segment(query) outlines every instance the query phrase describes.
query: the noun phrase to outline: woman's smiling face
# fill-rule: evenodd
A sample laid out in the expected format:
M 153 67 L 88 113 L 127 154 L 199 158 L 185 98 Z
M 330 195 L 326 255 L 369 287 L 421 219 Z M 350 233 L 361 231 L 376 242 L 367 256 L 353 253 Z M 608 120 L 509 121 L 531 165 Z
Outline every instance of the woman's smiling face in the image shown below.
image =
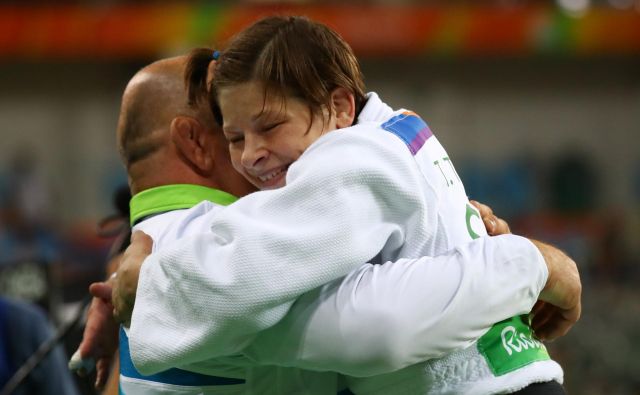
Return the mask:
M 304 101 L 291 97 L 282 98 L 276 95 L 265 95 L 263 85 L 259 82 L 251 81 L 237 85 L 221 88 L 218 93 L 218 101 L 223 118 L 223 132 L 228 141 L 232 163 L 235 169 L 254 185 L 260 189 L 272 189 L 284 186 L 288 167 L 298 159 L 307 148 L 324 133 L 336 129 L 336 117 L 325 112 L 325 119 L 313 115 Z

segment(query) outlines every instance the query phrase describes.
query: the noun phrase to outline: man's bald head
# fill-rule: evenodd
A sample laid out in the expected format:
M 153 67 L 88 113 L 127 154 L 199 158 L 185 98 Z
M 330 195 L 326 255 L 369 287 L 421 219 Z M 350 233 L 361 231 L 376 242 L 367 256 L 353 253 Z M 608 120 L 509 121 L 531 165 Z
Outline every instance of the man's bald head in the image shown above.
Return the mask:
M 176 116 L 189 116 L 213 125 L 213 119 L 206 110 L 189 104 L 183 77 L 186 65 L 186 56 L 180 56 L 155 62 L 143 68 L 131 79 L 124 92 L 118 126 L 117 141 L 119 151 L 127 169 L 133 164 L 154 154 L 164 146 L 169 136 L 169 128 L 172 121 Z
M 242 196 L 255 190 L 253 186 L 234 170 L 229 157 L 228 144 L 216 123 L 206 101 L 197 100 L 202 93 L 194 88 L 190 88 L 193 97 L 190 102 L 185 83 L 185 74 L 188 57 L 182 56 L 158 61 L 142 69 L 131 80 L 124 91 L 117 133 L 117 146 L 128 173 L 131 191 L 135 194 L 149 188 L 172 184 L 195 184 L 223 190 L 237 196 Z

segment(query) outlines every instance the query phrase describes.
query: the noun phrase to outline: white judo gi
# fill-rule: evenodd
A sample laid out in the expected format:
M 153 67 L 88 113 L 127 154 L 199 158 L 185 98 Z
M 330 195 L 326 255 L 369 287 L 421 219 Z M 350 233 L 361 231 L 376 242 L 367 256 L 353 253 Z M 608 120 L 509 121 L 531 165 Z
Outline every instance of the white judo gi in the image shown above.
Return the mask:
M 299 369 L 273 366 L 260 371 L 261 374 L 269 374 L 268 379 L 257 377 L 256 371 L 249 369 L 256 364 L 242 355 L 238 355 L 204 361 L 191 367 L 191 370 L 172 368 L 149 375 L 142 375 L 132 363 L 126 327 L 121 327 L 119 352 L 120 358 L 120 394 L 125 395 L 206 395 L 283 394 L 294 393 L 302 395 L 336 395 L 337 375 L 333 373 L 312 372 Z M 155 252 L 162 251 L 165 247 L 187 235 L 205 231 L 208 228 L 212 215 L 237 199 L 225 192 L 197 185 L 179 184 L 151 188 L 135 195 L 131 200 L 131 220 L 134 231 L 141 230 L 150 235 L 154 241 L 153 248 Z
M 321 136 L 289 169 L 285 188 L 251 194 L 211 218 L 210 231 L 187 237 L 169 249 L 149 257 L 142 267 L 136 305 L 133 312 L 130 338 L 134 364 L 147 373 L 243 351 L 250 357 L 285 364 L 288 353 L 261 353 L 252 342 L 270 332 L 258 333 L 278 323 L 300 295 L 343 276 L 369 261 L 379 262 L 438 255 L 457 247 L 459 256 L 478 260 L 467 266 L 461 263 L 440 267 L 445 273 L 425 271 L 424 283 L 441 289 L 404 286 L 418 274 L 409 270 L 395 289 L 371 286 L 361 294 L 373 297 L 358 299 L 338 286 L 323 286 L 318 292 L 321 300 L 306 311 L 312 320 L 330 310 L 347 317 L 353 304 L 388 299 L 380 308 L 372 302 L 370 308 L 380 319 L 363 329 L 340 320 L 328 324 L 327 336 L 330 341 L 350 340 L 347 348 L 365 350 L 367 341 L 373 349 L 381 347 L 370 339 L 384 339 L 393 353 L 381 362 L 362 359 L 357 367 L 326 366 L 331 357 L 320 356 L 326 351 L 301 348 L 297 355 L 310 357 L 306 368 L 327 369 L 357 376 L 367 376 L 409 367 L 390 374 L 350 380 L 350 388 L 357 393 L 488 393 L 515 390 L 535 381 L 562 380 L 562 371 L 517 317 L 493 328 L 475 345 L 434 361 L 413 365 L 420 361 L 441 356 L 456 348 L 470 345 L 496 321 L 504 318 L 486 312 L 460 317 L 448 313 L 463 309 L 473 296 L 520 306 L 514 314 L 526 313 L 544 284 L 546 271 L 536 279 L 537 288 L 534 292 L 530 283 L 515 292 L 504 284 L 532 281 L 515 259 L 507 258 L 513 272 L 505 281 L 487 291 L 480 284 L 497 278 L 476 276 L 489 268 L 499 249 L 486 248 L 488 237 L 467 245 L 472 239 L 485 234 L 474 209 L 468 203 L 464 189 L 444 149 L 419 117 L 403 111 L 394 112 L 372 93 L 355 126 Z M 376 279 L 376 274 L 382 266 L 370 266 L 359 276 L 345 278 L 357 290 L 361 279 Z M 272 334 L 271 340 L 276 351 L 287 348 L 287 340 Z M 436 306 L 431 315 L 408 314 L 417 307 L 430 308 Z M 527 241 L 528 259 L 534 254 L 539 266 L 544 266 L 539 255 Z M 429 268 L 431 262 L 410 261 Z M 324 346 L 333 352 L 337 348 L 330 342 Z
M 303 295 L 278 325 L 262 333 L 246 351 L 253 355 L 253 361 L 240 355 L 209 360 L 189 366 L 189 370 L 173 368 L 148 376 L 142 375 L 132 364 L 126 328 L 121 330 L 120 347 L 120 388 L 123 395 L 196 394 L 295 394 L 334 395 L 338 386 L 336 373 L 322 373 L 277 366 L 257 366 L 255 361 L 292 366 L 307 366 L 322 370 L 333 367 L 360 373 L 385 371 L 396 362 L 392 360 L 400 344 L 386 341 L 390 337 L 367 329 L 399 304 L 405 306 L 404 313 L 409 313 L 408 304 L 422 293 L 431 296 L 429 305 L 414 304 L 412 317 L 438 317 L 443 323 L 434 323 L 430 332 L 423 329 L 421 333 L 436 343 L 446 340 L 449 334 L 438 330 L 439 325 L 447 326 L 447 321 L 472 314 L 493 315 L 497 319 L 517 312 L 517 307 L 491 299 L 486 304 L 478 292 L 469 292 L 470 285 L 479 283 L 488 291 L 495 287 L 505 286 L 515 294 L 524 293 L 527 307 L 535 299 L 545 264 L 538 265 L 536 250 L 524 239 L 512 235 L 503 238 L 483 239 L 459 251 L 453 251 L 433 259 L 404 260 L 384 265 L 364 265 L 345 278 Z M 206 231 L 213 216 L 226 205 L 237 199 L 223 192 L 196 185 L 167 185 L 143 191 L 131 199 L 131 221 L 136 224 L 133 230 L 143 230 L 153 238 L 153 252 L 162 251 L 166 246 L 188 235 Z M 449 308 L 446 313 L 440 313 L 444 302 L 437 302 L 431 295 L 430 288 L 437 289 L 441 298 L 448 299 L 455 292 L 457 299 L 471 298 L 457 308 Z M 393 331 L 404 339 L 417 335 L 410 332 L 413 327 L 400 325 Z M 472 258 L 477 255 L 484 256 L 491 264 L 486 269 Z M 360 342 L 341 327 L 335 326 L 337 322 L 353 330 Z M 459 271 L 472 280 L 460 284 Z M 525 279 L 517 283 L 509 280 L 520 275 Z M 404 322 L 403 316 L 399 313 L 396 323 Z M 333 306 L 340 306 L 340 311 L 335 311 Z M 464 327 L 468 321 L 458 323 Z M 359 368 L 365 362 L 366 369 Z

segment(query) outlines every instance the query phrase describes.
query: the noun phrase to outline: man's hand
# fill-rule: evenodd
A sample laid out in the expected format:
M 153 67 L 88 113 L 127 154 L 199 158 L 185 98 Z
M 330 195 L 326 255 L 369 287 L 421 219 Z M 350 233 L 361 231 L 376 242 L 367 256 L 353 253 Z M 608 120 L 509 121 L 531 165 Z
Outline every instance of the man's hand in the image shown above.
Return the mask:
M 147 256 L 151 254 L 153 242 L 151 238 L 140 230 L 132 234 L 131 243 L 124 253 L 123 258 L 113 282 L 113 293 L 112 298 L 114 318 L 118 321 L 129 327 L 130 321 L 135 299 L 140 268 Z
M 82 341 L 70 362 L 70 368 L 82 377 L 88 374 L 93 370 L 93 363 L 95 363 L 96 371 L 95 387 L 99 389 L 103 387 L 108 376 L 112 359 L 118 347 L 118 325 L 112 317 L 113 307 L 111 303 L 111 286 L 106 282 L 92 283 L 89 289 L 93 297 L 88 313 Z
M 549 275 L 546 285 L 539 297 L 540 299 L 533 309 L 534 317 L 532 321 L 532 326 L 539 339 L 550 341 L 566 334 L 581 316 L 581 284 L 579 274 L 575 262 L 561 251 L 554 247 L 535 240 L 531 240 L 541 252 L 549 270 Z M 511 233 L 509 226 L 506 222 L 495 215 L 490 207 L 475 201 L 470 201 L 478 210 L 489 235 L 493 236 L 502 234 Z
M 502 219 L 497 217 L 489 206 L 483 204 L 473 200 L 469 202 L 479 210 L 480 216 L 482 219 L 487 232 L 489 235 L 493 236 L 511 233 L 509 226 L 506 221 Z
M 556 248 L 535 240 L 530 240 L 537 246 L 544 258 L 549 270 L 549 274 L 547 282 L 539 297 L 540 301 L 533 310 L 534 314 L 532 326 L 537 336 L 543 340 L 553 340 L 558 337 L 565 335 L 581 316 L 581 299 L 582 287 L 576 263 L 564 253 Z

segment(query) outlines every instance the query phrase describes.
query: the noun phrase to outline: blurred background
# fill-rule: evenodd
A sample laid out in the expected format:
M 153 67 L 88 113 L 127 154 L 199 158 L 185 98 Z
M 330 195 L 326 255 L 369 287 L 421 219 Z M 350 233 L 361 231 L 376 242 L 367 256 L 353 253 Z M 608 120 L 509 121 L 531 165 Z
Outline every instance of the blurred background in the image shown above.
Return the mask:
M 569 335 L 549 347 L 566 371 L 566 387 L 571 394 L 640 394 L 640 139 L 640 0 L 361 1 L 225 2 L 95 1 L 31 1 L 0 2 L 0 294 L 39 304 L 53 327 L 59 328 L 73 318 L 87 292 L 88 283 L 105 278 L 106 256 L 113 238 L 98 236 L 98 221 L 115 212 L 114 193 L 127 180 L 114 146 L 120 97 L 128 80 L 139 68 L 158 58 L 185 53 L 192 47 L 216 45 L 261 16 L 274 13 L 303 14 L 330 25 L 344 36 L 361 59 L 368 89 L 378 91 L 392 107 L 406 107 L 419 113 L 446 147 L 471 198 L 489 204 L 498 215 L 508 220 L 514 232 L 557 244 L 577 261 L 584 280 L 584 317 Z M 65 338 L 67 354 L 78 346 L 80 327 Z M 81 393 L 92 394 L 91 378 L 75 382 Z M 12 368 L 0 360 L 0 378 Z

